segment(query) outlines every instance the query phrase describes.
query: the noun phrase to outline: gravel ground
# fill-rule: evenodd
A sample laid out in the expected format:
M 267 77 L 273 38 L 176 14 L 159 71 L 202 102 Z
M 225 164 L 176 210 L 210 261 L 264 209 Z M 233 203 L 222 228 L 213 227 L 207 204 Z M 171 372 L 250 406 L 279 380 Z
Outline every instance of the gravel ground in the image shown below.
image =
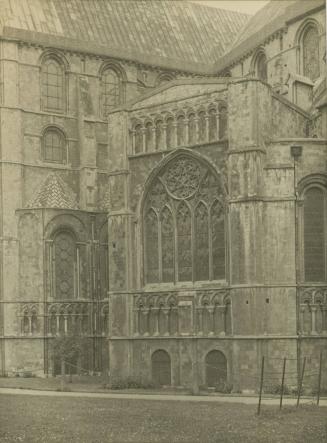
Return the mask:
M 304 405 L 297 410 L 293 407 L 285 407 L 281 413 L 276 406 L 263 406 L 261 417 L 256 417 L 256 406 L 221 403 L 193 403 L 186 401 L 181 402 L 116 399 L 49 397 L 0 394 L 0 442 L 69 442 L 90 443 L 97 442 L 122 443 L 133 442 L 147 443 L 166 442 L 213 443 L 217 442 L 260 443 L 280 442 L 291 443 L 327 443 L 327 409 Z

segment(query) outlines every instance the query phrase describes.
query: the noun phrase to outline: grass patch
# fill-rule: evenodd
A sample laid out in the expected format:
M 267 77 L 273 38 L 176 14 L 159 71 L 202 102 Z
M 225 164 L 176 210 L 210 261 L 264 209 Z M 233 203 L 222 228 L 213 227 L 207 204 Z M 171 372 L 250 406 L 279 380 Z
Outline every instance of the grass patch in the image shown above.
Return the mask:
M 34 443 L 39 442 L 55 442 L 90 443 L 95 442 L 130 443 L 182 442 L 197 443 L 230 443 L 234 442 L 255 443 L 269 442 L 302 443 L 317 443 L 327 441 L 327 419 L 326 408 L 303 405 L 298 410 L 294 407 L 286 407 L 280 412 L 277 406 L 263 406 L 261 415 L 256 417 L 256 406 L 222 403 L 175 401 L 147 401 L 143 400 L 53 397 L 18 395 L 0 395 L 0 442 L 22 441 Z

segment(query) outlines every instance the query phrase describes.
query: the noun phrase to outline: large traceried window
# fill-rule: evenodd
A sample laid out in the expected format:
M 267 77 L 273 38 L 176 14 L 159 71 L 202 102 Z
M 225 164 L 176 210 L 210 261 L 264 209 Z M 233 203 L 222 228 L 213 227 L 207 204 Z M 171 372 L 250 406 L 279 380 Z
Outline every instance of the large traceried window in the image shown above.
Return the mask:
M 319 36 L 318 31 L 316 26 L 310 24 L 310 25 L 305 28 L 302 39 L 303 75 L 310 78 L 313 81 L 317 79 L 320 74 L 319 59 Z
M 64 112 L 65 108 L 65 71 L 63 63 L 55 56 L 48 56 L 42 63 L 41 71 L 42 73 L 42 108 L 46 111 L 58 113 Z
M 50 127 L 45 130 L 43 137 L 43 141 L 42 139 L 43 149 L 43 159 L 44 161 L 60 163 L 67 163 L 67 158 L 66 141 L 64 135 L 60 130 L 55 127 Z
M 115 69 L 111 68 L 106 68 L 102 73 L 101 79 L 102 91 L 102 116 L 106 117 L 111 110 L 123 103 L 123 98 L 122 81 L 121 77 Z
M 145 283 L 166 283 L 217 280 L 225 279 L 225 226 L 224 193 L 220 181 L 211 169 L 192 157 L 183 154 L 170 162 L 153 181 L 145 200 L 143 229 L 144 237 Z
M 308 188 L 304 194 L 303 221 L 304 270 L 304 280 L 307 282 L 323 282 L 327 280 L 327 214 L 327 191 L 322 187 L 314 185 Z

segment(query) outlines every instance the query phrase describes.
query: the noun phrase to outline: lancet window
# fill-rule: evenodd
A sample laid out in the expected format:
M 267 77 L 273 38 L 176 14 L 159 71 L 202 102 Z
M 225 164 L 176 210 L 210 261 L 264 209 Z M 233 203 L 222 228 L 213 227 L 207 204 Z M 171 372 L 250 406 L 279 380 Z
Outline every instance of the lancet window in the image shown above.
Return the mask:
M 326 188 L 316 185 L 312 185 L 305 190 L 304 195 L 303 218 L 303 235 L 304 257 L 304 280 L 307 282 L 325 282 L 327 279 L 327 193 Z
M 65 72 L 64 65 L 58 57 L 54 56 L 48 56 L 43 60 L 41 68 L 42 82 L 42 108 L 46 111 L 51 112 L 60 113 L 64 112 L 65 106 Z
M 317 79 L 320 75 L 319 56 L 319 36 L 318 31 L 316 26 L 309 24 L 305 29 L 303 33 L 302 42 L 303 71 L 304 76 L 309 77 L 313 81 Z
M 77 242 L 73 233 L 69 230 L 59 230 L 55 235 L 53 239 L 50 243 L 49 256 L 50 295 L 53 299 L 62 300 L 70 300 L 84 297 L 86 288 L 86 262 L 85 245 Z
M 118 106 L 122 104 L 123 100 L 123 96 L 122 79 L 120 73 L 115 69 L 108 67 L 103 71 L 101 76 L 102 96 L 102 116 L 106 117 L 111 110 Z
M 225 224 L 224 195 L 220 181 L 212 170 L 191 157 L 182 155 L 170 163 L 154 180 L 145 200 L 144 209 L 144 243 L 145 283 L 158 283 L 220 280 L 225 278 Z

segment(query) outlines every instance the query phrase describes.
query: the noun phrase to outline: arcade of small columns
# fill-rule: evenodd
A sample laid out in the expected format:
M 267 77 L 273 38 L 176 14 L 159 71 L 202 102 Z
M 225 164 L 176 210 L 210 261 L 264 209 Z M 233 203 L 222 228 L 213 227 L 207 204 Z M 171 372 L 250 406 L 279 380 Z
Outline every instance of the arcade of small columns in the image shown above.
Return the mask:
M 45 316 L 39 313 L 36 305 L 24 305 L 21 316 L 21 331 L 22 335 L 34 335 L 41 332 L 41 325 L 40 321 L 41 317 L 45 317 L 45 335 L 52 336 L 63 335 L 73 335 L 77 336 L 84 335 L 108 335 L 108 331 L 109 307 L 108 302 L 101 303 L 101 305 L 90 307 L 95 303 L 78 303 L 55 303 L 49 305 Z
M 180 335 L 181 331 L 180 325 L 190 313 L 185 313 L 185 304 L 178 304 L 177 297 L 173 294 L 148 294 L 150 295 L 135 296 L 134 303 L 134 336 L 176 336 Z M 191 336 L 194 332 L 199 336 L 223 336 L 232 334 L 231 315 L 231 302 L 226 292 L 221 293 L 217 292 L 212 295 L 198 293 L 194 298 L 195 304 L 194 314 L 195 320 L 194 328 L 191 328 L 188 332 Z M 193 317 L 193 302 L 187 305 L 192 311 L 191 317 Z M 185 330 L 182 334 L 185 335 Z
M 300 302 L 300 333 L 306 335 L 327 334 L 327 288 L 313 288 L 305 289 L 301 295 Z
M 218 100 L 205 106 L 201 105 L 196 109 L 189 107 L 172 111 L 168 110 L 160 115 L 153 114 L 149 115 L 136 116 L 132 118 L 132 129 L 130 132 L 133 150 L 133 154 L 139 154 L 161 150 L 173 149 L 178 147 L 203 143 L 208 143 L 226 139 L 227 133 L 227 107 L 226 102 L 222 100 Z

